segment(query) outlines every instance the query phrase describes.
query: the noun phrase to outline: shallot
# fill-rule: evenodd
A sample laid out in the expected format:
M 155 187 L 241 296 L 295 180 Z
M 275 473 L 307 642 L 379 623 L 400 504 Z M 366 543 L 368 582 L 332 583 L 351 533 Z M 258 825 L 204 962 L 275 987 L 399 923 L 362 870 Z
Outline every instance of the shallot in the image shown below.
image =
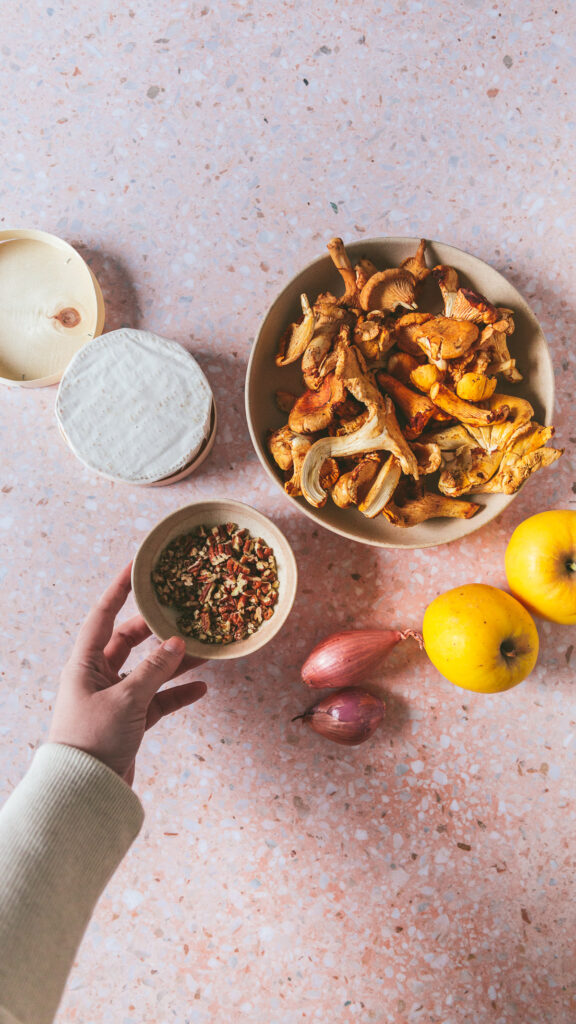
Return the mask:
M 317 733 L 335 742 L 349 746 L 358 745 L 370 738 L 383 719 L 385 708 L 381 699 L 359 687 L 349 687 L 327 696 L 301 715 L 295 716 L 294 721 L 300 719 L 307 724 Z
M 414 637 L 422 649 L 422 636 L 412 629 L 403 630 L 367 629 L 340 632 L 330 635 L 314 648 L 302 666 L 301 677 L 305 684 L 314 688 L 333 688 L 352 685 L 360 681 L 380 662 L 385 659 L 398 642 Z

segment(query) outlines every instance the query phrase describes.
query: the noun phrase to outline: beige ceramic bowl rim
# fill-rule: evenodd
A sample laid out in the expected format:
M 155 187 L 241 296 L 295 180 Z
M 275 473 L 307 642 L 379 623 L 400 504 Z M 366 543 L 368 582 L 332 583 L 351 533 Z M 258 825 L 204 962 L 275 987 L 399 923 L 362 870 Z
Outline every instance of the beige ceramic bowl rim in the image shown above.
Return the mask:
M 138 547 L 132 566 L 132 589 L 139 611 L 154 634 L 162 641 L 178 632 L 175 626 L 168 630 L 163 621 L 165 614 L 153 594 L 151 582 L 147 583 L 145 594 L 141 588 L 140 573 L 149 581 L 150 571 L 160 552 L 173 537 L 202 523 L 201 512 L 209 526 L 221 522 L 237 522 L 240 529 L 246 527 L 253 535 L 254 527 L 246 526 L 246 521 L 254 519 L 262 536 L 272 548 L 277 559 L 280 582 L 279 600 L 272 617 L 247 639 L 224 645 L 209 645 L 185 636 L 187 654 L 208 660 L 227 660 L 252 654 L 267 644 L 282 628 L 291 611 L 296 594 L 298 578 L 297 563 L 290 544 L 281 530 L 270 518 L 253 506 L 233 498 L 215 498 L 202 500 L 179 507 L 157 522 Z M 174 530 L 169 529 L 159 548 L 155 538 L 173 523 Z M 150 605 L 146 599 L 146 593 L 150 599 Z
M 352 535 L 349 531 L 334 524 L 323 522 L 318 515 L 318 510 L 286 494 L 278 476 L 262 449 L 262 445 L 253 424 L 249 398 L 249 391 L 252 369 L 256 354 L 257 345 L 271 312 L 293 288 L 298 280 L 321 264 L 329 262 L 329 254 L 324 253 L 301 267 L 275 296 L 260 319 L 251 349 L 247 365 L 244 394 L 247 425 L 255 452 L 268 477 L 281 489 L 289 502 L 316 524 L 346 539 L 376 547 L 395 549 L 418 550 L 430 547 L 438 547 L 467 537 L 489 523 L 485 522 L 474 523 L 474 517 L 466 521 L 470 527 L 464 536 L 431 541 L 427 543 L 408 543 L 397 545 L 380 540 Z M 542 328 L 527 301 L 503 274 L 484 260 L 463 249 L 437 239 L 426 238 L 427 245 L 442 247 L 486 267 L 501 278 L 520 298 L 532 315 L 540 330 L 546 350 L 549 366 L 549 409 L 553 409 L 555 396 L 553 370 L 550 354 Z M 421 237 L 384 235 L 358 239 L 344 243 L 347 251 L 358 250 L 367 245 L 384 244 L 412 244 L 416 249 Z M 507 496 L 506 505 L 491 518 L 501 514 L 519 492 Z
M 83 263 L 89 274 L 94 289 L 96 313 L 92 337 L 98 337 L 102 332 L 105 320 L 105 306 L 101 287 L 94 273 L 80 252 L 66 240 L 52 233 L 37 229 L 17 228 L 19 229 L 5 229 L 0 232 L 0 245 L 11 241 L 30 239 L 70 251 Z M 38 388 L 51 386 L 59 383 L 64 372 L 65 366 L 60 371 L 41 377 L 22 381 L 17 379 L 6 377 L 0 375 L 0 383 L 11 387 Z

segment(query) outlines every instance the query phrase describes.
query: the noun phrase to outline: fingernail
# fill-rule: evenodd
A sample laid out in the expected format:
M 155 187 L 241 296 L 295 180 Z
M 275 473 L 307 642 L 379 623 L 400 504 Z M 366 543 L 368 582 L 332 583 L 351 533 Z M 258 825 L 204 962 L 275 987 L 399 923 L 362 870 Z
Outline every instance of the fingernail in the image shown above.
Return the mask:
M 178 654 L 182 654 L 186 651 L 185 642 L 181 637 L 173 636 L 164 643 L 164 649 L 170 653 Z

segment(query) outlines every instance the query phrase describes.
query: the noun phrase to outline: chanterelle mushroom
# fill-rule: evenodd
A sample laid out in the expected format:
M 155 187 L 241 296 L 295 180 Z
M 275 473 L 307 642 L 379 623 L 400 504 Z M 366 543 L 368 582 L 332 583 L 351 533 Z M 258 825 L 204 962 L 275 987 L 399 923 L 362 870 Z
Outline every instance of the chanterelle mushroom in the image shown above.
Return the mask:
M 366 319 L 354 328 L 354 343 L 362 352 L 364 357 L 371 362 L 377 360 L 382 353 L 382 349 L 381 340 L 384 334 L 386 348 L 392 344 L 389 332 L 385 330 L 375 321 Z
M 504 399 L 512 402 L 512 420 L 494 424 L 489 427 L 454 427 L 433 436 L 442 449 L 444 467 L 437 484 L 442 493 L 453 496 L 469 493 L 513 493 L 530 474 L 542 466 L 547 466 L 560 457 L 561 450 L 543 447 L 554 434 L 554 428 L 541 426 L 530 419 L 532 408 L 526 400 L 512 399 L 507 396 L 496 396 L 499 400 Z
M 378 371 L 376 375 L 379 386 L 390 396 L 405 418 L 405 435 L 407 439 L 412 439 L 420 435 L 436 411 L 435 403 L 426 395 L 412 390 L 399 380 L 384 372 Z
M 399 426 L 392 403 L 389 398 L 385 399 L 371 379 L 363 371 L 358 359 L 357 353 L 352 345 L 348 348 L 342 348 L 337 366 L 336 373 L 343 381 L 349 392 L 360 402 L 366 406 L 370 414 L 370 420 L 376 415 L 377 426 L 375 431 L 379 436 L 387 438 L 387 444 L 374 445 L 374 449 L 385 448 L 397 456 L 404 472 L 414 477 L 418 476 L 417 460 Z M 366 423 L 361 429 L 365 429 Z
M 440 494 L 428 492 L 424 497 L 407 502 L 401 506 L 396 506 L 393 500 L 383 509 L 383 513 L 393 525 L 406 528 L 416 525 L 421 522 L 436 518 L 462 518 L 469 519 L 482 507 L 477 503 L 453 499 Z
M 301 300 L 303 318 L 301 322 L 291 324 L 280 340 L 279 350 L 275 360 L 277 366 L 284 366 L 294 362 L 303 354 L 312 338 L 315 324 L 315 316 L 306 295 L 302 293 Z
M 497 414 L 493 422 L 488 425 L 484 425 L 468 423 L 466 428 L 478 444 L 487 451 L 504 450 L 509 446 L 513 439 L 521 429 L 531 422 L 534 412 L 533 408 L 528 401 L 516 396 L 495 393 L 485 404 L 490 411 Z M 506 410 L 506 416 L 501 416 L 502 410 Z
M 392 497 L 397 487 L 401 477 L 401 469 L 397 459 L 392 454 L 381 468 L 368 493 L 359 506 L 360 511 L 368 518 L 374 518 L 381 513 Z
M 469 519 L 478 511 L 481 506 L 472 502 L 458 500 L 425 490 L 422 485 L 399 487 L 393 499 L 383 508 L 383 514 L 394 525 L 401 527 L 410 527 L 426 520 L 439 517 L 464 518 Z
M 420 365 L 424 357 L 419 361 L 416 357 L 407 352 L 397 350 L 389 355 L 386 362 L 386 367 L 387 373 L 399 380 L 408 387 L 412 383 L 411 378 L 411 372 Z
M 327 247 L 333 262 L 343 278 L 345 286 L 345 295 L 339 300 L 342 305 L 357 304 L 358 298 L 358 290 L 356 273 L 351 263 L 341 238 L 335 237 L 328 242 Z
M 300 435 L 292 435 L 291 447 L 292 477 L 284 483 L 285 492 L 293 497 L 301 496 L 301 470 L 305 457 L 313 442 L 313 438 Z
M 312 446 L 307 454 L 302 468 L 301 483 L 302 491 L 307 501 L 316 507 L 321 507 L 326 503 L 327 495 L 320 481 L 321 467 L 327 457 L 339 458 L 380 450 L 387 450 L 396 456 L 404 472 L 411 475 L 418 476 L 418 466 L 416 457 L 403 436 L 396 419 L 391 399 L 382 397 L 372 384 L 373 390 L 378 399 L 370 405 L 371 411 L 370 417 L 363 426 L 353 433 L 341 436 L 320 438 Z
M 410 271 L 418 282 L 424 280 L 431 272 L 425 261 L 425 255 L 426 243 L 425 239 L 421 239 L 416 253 L 412 256 L 404 260 L 400 264 L 400 268 Z
M 478 326 L 469 320 L 456 320 L 442 316 L 436 316 L 416 328 L 413 333 L 414 339 L 431 361 L 437 364 L 441 361 L 441 368 L 445 368 L 444 361 L 459 358 L 473 346 L 479 335 Z
M 486 374 L 491 361 L 489 353 L 481 350 L 473 346 L 471 349 L 458 359 L 449 360 L 446 364 L 446 368 L 444 378 L 445 383 L 456 390 L 459 382 L 467 373 Z
M 356 283 L 358 292 L 359 294 L 368 280 L 379 269 L 368 259 L 363 257 L 355 266 Z
M 270 452 L 276 463 L 282 470 L 287 471 L 291 469 L 292 465 L 292 451 L 291 446 L 295 435 L 289 426 L 284 426 L 270 433 L 267 439 L 267 445 Z
M 456 383 L 456 392 L 459 398 L 471 402 L 483 401 L 491 397 L 495 391 L 497 384 L 497 379 L 494 377 L 489 377 L 484 374 L 475 372 L 465 372 Z
M 473 488 L 474 493 L 514 493 L 533 472 L 556 461 L 563 453 L 563 449 L 550 448 L 542 446 L 553 432 L 553 428 L 545 428 L 533 423 L 533 429 L 525 432 L 513 439 L 504 453 L 497 473 L 486 482 L 481 483 Z
M 489 479 L 497 472 L 503 456 L 503 452 L 486 452 L 481 448 L 464 445 L 451 456 L 445 454 L 445 467 L 439 477 L 438 488 L 443 494 L 453 497 L 457 497 L 470 492 Z
M 432 313 L 426 312 L 414 312 L 405 314 L 396 321 L 391 329 L 391 338 L 400 350 L 408 353 L 419 359 L 423 358 L 423 353 L 416 341 L 416 336 L 417 328 L 422 324 L 434 318 Z
M 378 472 L 381 464 L 381 459 L 378 453 L 372 452 L 362 457 L 352 469 L 342 474 L 331 490 L 332 499 L 338 507 L 345 508 L 358 505 L 367 491 Z
M 422 392 L 428 394 L 433 384 L 443 382 L 445 375 L 445 371 L 430 363 L 416 366 L 410 373 L 410 383 L 412 383 Z
M 467 320 L 487 324 L 494 323 L 500 319 L 499 311 L 483 296 L 469 289 L 459 288 L 455 295 L 451 308 L 450 316 L 456 319 Z
M 319 432 L 327 428 L 333 421 L 335 414 L 335 409 L 346 400 L 346 389 L 341 379 L 334 373 L 329 373 L 323 380 L 320 387 L 316 392 L 308 390 L 296 400 L 289 414 L 288 421 L 289 428 L 295 433 L 304 434 Z
M 455 451 L 463 446 L 474 446 L 476 442 L 465 426 L 458 423 L 422 436 L 419 441 L 427 443 L 431 442 L 439 446 L 442 452 L 449 451 Z
M 552 464 L 563 454 L 563 449 L 544 447 L 521 456 L 516 456 L 512 453 L 505 453 L 502 464 L 496 475 L 488 483 L 474 488 L 473 493 L 498 492 L 509 494 L 515 493 L 531 474 L 539 469 Z
M 442 461 L 442 451 L 439 445 L 431 441 L 422 442 L 421 440 L 412 442 L 411 446 L 417 458 L 419 471 L 419 476 L 428 475 L 435 472 L 440 468 Z
M 417 280 L 409 270 L 398 268 L 392 268 L 373 275 L 368 279 L 360 294 L 360 306 L 366 311 L 376 310 L 393 311 L 400 305 L 410 309 L 417 309 L 414 299 Z
M 323 303 L 320 312 L 315 304 L 314 310 L 316 318 L 313 334 L 302 356 L 301 368 L 306 387 L 315 391 L 320 385 L 324 376 L 333 368 L 328 365 L 329 354 L 336 338 L 340 333 L 349 331 L 347 311 L 333 304 Z
M 336 435 L 342 435 L 351 433 L 363 426 L 366 421 L 369 417 L 369 412 L 366 407 L 362 407 L 360 411 L 352 412 L 352 403 L 357 406 L 359 404 L 349 395 L 350 403 L 350 410 L 348 415 L 346 412 L 348 399 L 343 406 L 338 408 L 334 425 L 329 432 Z
M 501 373 L 504 378 L 510 382 L 516 382 L 522 379 L 522 375 L 516 367 L 516 360 L 510 356 L 507 341 L 508 329 L 499 329 L 509 327 L 510 321 L 499 320 L 496 324 L 489 324 L 483 329 L 478 347 L 480 352 L 487 352 L 490 358 L 487 369 L 487 373 L 494 374 Z
M 469 425 L 487 426 L 496 422 L 508 419 L 510 411 L 508 405 L 502 404 L 487 409 L 461 398 L 441 383 L 434 383 L 429 392 L 430 398 L 439 408 L 464 424 Z
M 335 368 L 329 363 L 334 334 L 327 332 L 316 332 L 308 346 L 302 358 L 302 372 L 304 383 L 308 389 L 314 391 L 320 387 L 325 376 Z
M 432 276 L 437 282 L 441 292 L 444 303 L 444 315 L 450 317 L 452 313 L 452 308 L 459 286 L 459 279 L 457 271 L 452 266 L 442 265 L 437 265 L 432 272 Z

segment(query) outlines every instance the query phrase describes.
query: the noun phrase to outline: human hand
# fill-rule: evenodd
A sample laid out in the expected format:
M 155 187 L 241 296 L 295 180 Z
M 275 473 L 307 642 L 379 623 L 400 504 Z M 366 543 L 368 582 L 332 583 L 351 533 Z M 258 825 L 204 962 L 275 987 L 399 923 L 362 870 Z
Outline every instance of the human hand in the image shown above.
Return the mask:
M 135 757 L 145 732 L 167 714 L 194 703 L 206 693 L 206 683 L 198 681 L 189 682 L 158 692 L 164 683 L 190 669 L 204 663 L 204 659 L 185 657 L 185 643 L 181 637 L 175 636 L 163 643 L 133 670 L 126 674 L 119 672 L 131 651 L 152 634 L 141 615 L 136 615 L 115 628 L 115 620 L 131 589 L 131 568 L 130 564 L 116 578 L 93 607 L 81 628 L 70 658 L 63 670 L 48 741 L 76 747 L 97 758 L 120 775 L 130 786 L 133 782 Z

